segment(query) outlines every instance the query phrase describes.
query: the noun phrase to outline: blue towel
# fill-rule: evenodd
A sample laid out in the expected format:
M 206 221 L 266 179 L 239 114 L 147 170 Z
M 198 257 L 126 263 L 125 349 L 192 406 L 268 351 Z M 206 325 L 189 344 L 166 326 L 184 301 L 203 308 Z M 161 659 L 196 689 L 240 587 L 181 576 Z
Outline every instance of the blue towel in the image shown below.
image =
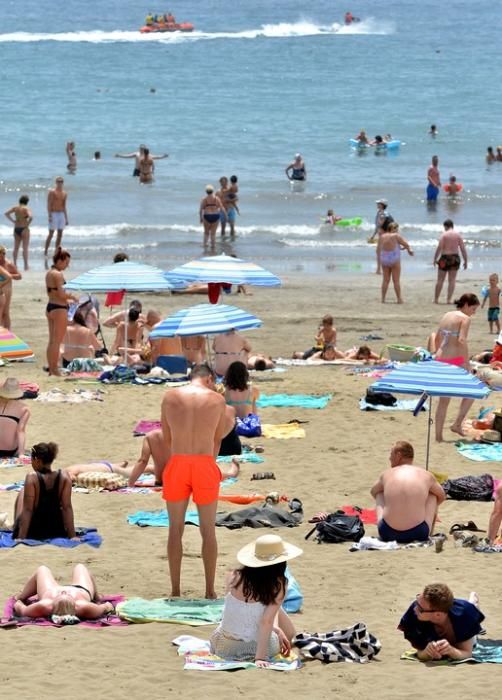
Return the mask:
M 495 443 L 491 444 L 483 443 L 469 443 L 457 442 L 456 446 L 459 453 L 470 460 L 478 462 L 485 461 L 502 461 L 502 443 Z
M 20 544 L 24 544 L 30 546 L 38 546 L 46 544 L 66 548 L 74 548 L 82 544 L 87 544 L 98 549 L 102 542 L 102 538 L 97 532 L 96 528 L 76 528 L 76 532 L 80 539 L 79 541 L 75 541 L 65 538 L 55 538 L 47 540 L 34 540 L 30 539 L 16 540 L 12 539 L 12 530 L 0 530 L 0 548 L 12 548 Z
M 264 463 L 264 458 L 259 455 L 252 452 L 244 452 L 240 455 L 235 455 L 236 459 L 241 462 L 258 463 Z M 227 456 L 218 456 L 216 460 L 218 464 L 219 463 L 230 463 L 234 456 L 229 455 Z
M 414 411 L 419 397 L 413 399 L 397 400 L 396 404 L 392 406 L 368 404 L 364 398 L 360 398 L 359 404 L 360 410 L 367 411 L 371 411 L 375 410 L 380 411 Z M 428 409 L 428 404 L 424 404 L 422 411 Z
M 330 394 L 320 396 L 316 396 L 301 394 L 278 394 L 268 395 L 262 394 L 255 404 L 260 408 L 271 407 L 292 407 L 316 409 L 320 409 L 325 408 L 333 396 Z
M 473 651 L 473 658 L 478 662 L 502 664 L 502 640 L 496 640 L 484 639 L 482 640 L 478 639 Z
M 299 612 L 302 606 L 304 598 L 298 583 L 287 566 L 285 573 L 288 583 L 287 593 L 282 605 L 283 609 L 288 613 L 294 613 Z
M 137 525 L 141 527 L 145 527 L 149 526 L 154 527 L 169 527 L 169 520 L 167 511 L 162 509 L 155 511 L 139 511 L 131 515 L 127 515 L 127 522 L 133 525 Z M 199 526 L 199 516 L 197 511 L 187 511 L 185 517 L 185 523 Z

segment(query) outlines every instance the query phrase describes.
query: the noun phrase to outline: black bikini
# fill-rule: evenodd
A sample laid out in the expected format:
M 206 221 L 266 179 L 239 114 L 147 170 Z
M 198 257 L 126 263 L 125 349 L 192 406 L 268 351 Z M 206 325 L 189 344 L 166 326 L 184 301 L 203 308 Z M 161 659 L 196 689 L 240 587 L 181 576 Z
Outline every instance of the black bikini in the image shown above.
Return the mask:
M 7 458 L 16 456 L 18 449 L 18 447 L 10 450 L 0 450 L 0 458 Z M 19 425 L 20 418 L 12 415 L 6 414 L 3 412 L 0 414 L 0 418 L 5 418 L 10 419 L 14 421 Z M 6 406 L 4 406 L 4 411 L 5 411 Z
M 91 602 L 95 602 L 95 597 L 91 594 L 90 590 L 83 586 L 78 584 L 71 583 L 66 585 L 69 587 L 78 588 L 86 592 L 89 596 L 90 603 Z
M 46 308 L 46 312 L 49 313 L 54 310 L 59 309 L 61 309 L 68 310 L 69 306 L 55 303 L 49 302 Z

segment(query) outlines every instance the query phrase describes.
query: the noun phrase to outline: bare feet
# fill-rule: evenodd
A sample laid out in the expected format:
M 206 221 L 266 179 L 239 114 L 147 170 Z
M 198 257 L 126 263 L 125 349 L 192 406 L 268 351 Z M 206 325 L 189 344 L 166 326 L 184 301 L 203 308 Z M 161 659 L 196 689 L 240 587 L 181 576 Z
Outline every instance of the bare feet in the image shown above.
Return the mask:
M 170 597 L 172 598 L 176 598 L 181 597 L 181 593 L 179 588 L 172 588 Z
M 397 304 L 402 304 L 404 303 L 402 299 L 398 299 L 397 302 Z
M 463 437 L 465 435 L 462 429 L 462 427 L 455 424 L 452 424 L 450 427 L 451 432 L 458 434 Z
M 224 473 L 225 478 L 234 478 L 238 477 L 240 470 L 240 462 L 234 457 L 232 460 L 228 469 L 229 470 Z
M 206 592 L 205 597 L 207 599 L 214 600 L 218 597 L 215 591 L 213 590 L 209 592 Z

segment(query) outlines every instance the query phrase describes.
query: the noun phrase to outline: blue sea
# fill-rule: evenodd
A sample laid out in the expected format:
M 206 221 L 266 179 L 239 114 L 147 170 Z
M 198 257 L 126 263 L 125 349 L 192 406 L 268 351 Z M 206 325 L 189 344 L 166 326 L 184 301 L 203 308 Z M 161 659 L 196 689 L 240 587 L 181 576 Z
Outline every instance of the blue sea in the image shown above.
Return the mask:
M 326 0 L 255 0 L 251 3 L 218 0 L 159 3 L 127 0 L 2 0 L 0 7 L 0 83 L 2 90 L 0 205 L 4 210 L 16 203 L 21 192 L 29 194 L 35 218 L 32 228 L 32 267 L 43 267 L 42 245 L 46 230 L 46 193 L 56 175 L 65 173 L 70 223 L 63 240 L 73 256 L 71 268 L 81 270 L 111 259 L 116 250 L 126 249 L 132 258 L 155 263 L 166 269 L 203 253 L 198 208 L 206 183 L 218 184 L 220 175 L 239 175 L 241 213 L 236 241 L 218 241 L 218 248 L 257 261 L 278 273 L 369 270 L 373 267 L 374 250 L 365 240 L 373 228 L 376 198 L 387 197 L 390 211 L 417 252 L 415 259 L 406 259 L 407 269 L 428 272 L 442 220 L 451 217 L 468 242 L 474 271 L 501 271 L 502 163 L 485 164 L 486 146 L 502 143 L 500 112 L 500 7 L 491 0 L 457 0 L 453 3 L 355 0 L 344 5 Z M 424 204 L 427 168 L 433 154 L 438 154 L 443 182 L 453 173 L 464 188 L 457 203 L 442 196 L 435 211 Z M 131 175 L 134 161 L 113 158 L 116 152 L 131 152 L 145 142 L 153 153 L 169 152 L 169 158 L 156 163 L 155 184 L 143 187 Z M 195 24 L 194 33 L 146 36 L 138 32 L 147 12 L 173 12 L 179 20 Z M 398 151 L 376 157 L 373 149 L 360 155 L 347 142 L 363 128 L 371 135 L 390 133 L 402 143 Z M 305 191 L 293 193 L 283 171 L 297 151 L 303 154 L 309 174 Z M 362 216 L 361 228 L 332 231 L 320 226 L 320 218 L 330 207 L 344 217 Z M 75 140 L 78 166 L 75 176 L 66 174 L 65 142 Z M 0 242 L 12 246 L 12 227 L 0 224 Z M 347 28 L 343 24 L 343 13 L 349 9 L 362 21 Z M 434 141 L 428 133 L 432 122 L 440 133 Z M 101 150 L 102 160 L 92 161 L 95 150 Z

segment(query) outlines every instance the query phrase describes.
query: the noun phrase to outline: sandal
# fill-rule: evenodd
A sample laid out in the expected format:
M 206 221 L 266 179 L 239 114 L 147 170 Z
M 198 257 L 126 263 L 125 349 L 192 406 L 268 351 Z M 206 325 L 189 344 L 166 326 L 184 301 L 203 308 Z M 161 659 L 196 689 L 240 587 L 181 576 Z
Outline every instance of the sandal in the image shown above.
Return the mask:
M 448 533 L 451 534 L 454 532 L 462 531 L 483 532 L 487 531 L 478 528 L 474 521 L 470 520 L 466 524 L 456 523 L 452 525 Z

